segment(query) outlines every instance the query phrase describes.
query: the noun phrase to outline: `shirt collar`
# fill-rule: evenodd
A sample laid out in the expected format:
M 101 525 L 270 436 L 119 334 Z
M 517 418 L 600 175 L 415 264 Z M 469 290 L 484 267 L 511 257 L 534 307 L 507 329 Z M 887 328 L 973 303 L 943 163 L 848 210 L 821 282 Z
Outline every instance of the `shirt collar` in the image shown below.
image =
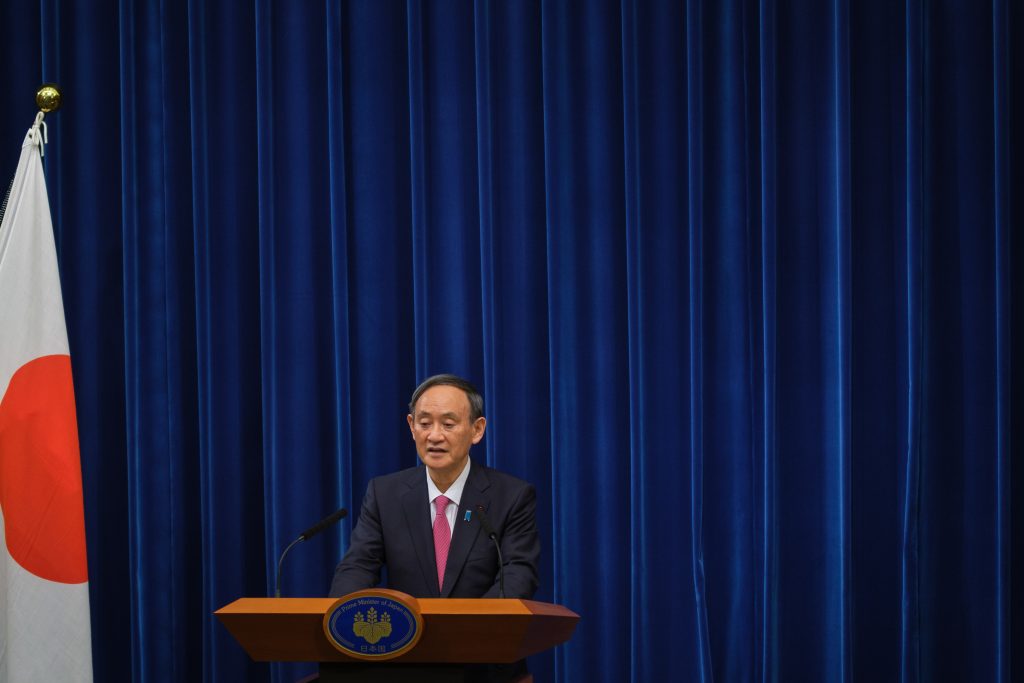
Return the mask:
M 471 466 L 471 459 L 467 457 L 466 466 L 458 477 L 444 494 L 449 501 L 453 502 L 458 506 L 461 502 L 461 498 L 469 473 Z M 425 466 L 428 490 L 428 502 L 432 504 L 436 497 L 442 494 L 429 476 L 429 469 Z

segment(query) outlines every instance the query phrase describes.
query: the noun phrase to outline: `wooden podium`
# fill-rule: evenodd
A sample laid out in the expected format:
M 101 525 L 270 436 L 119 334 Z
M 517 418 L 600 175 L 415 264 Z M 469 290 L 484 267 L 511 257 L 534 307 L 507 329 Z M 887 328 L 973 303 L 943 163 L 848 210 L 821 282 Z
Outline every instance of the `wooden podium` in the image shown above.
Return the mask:
M 325 614 L 339 601 L 332 598 L 241 598 L 215 611 L 216 615 L 254 661 L 307 661 L 320 663 L 321 681 L 373 681 L 377 683 L 392 681 L 464 681 L 465 664 L 510 664 L 568 641 L 580 616 L 560 605 L 520 599 L 417 599 L 400 594 L 418 604 L 422 620 L 422 635 L 413 647 L 399 656 L 381 661 L 369 661 L 351 656 L 335 647 L 324 631 Z

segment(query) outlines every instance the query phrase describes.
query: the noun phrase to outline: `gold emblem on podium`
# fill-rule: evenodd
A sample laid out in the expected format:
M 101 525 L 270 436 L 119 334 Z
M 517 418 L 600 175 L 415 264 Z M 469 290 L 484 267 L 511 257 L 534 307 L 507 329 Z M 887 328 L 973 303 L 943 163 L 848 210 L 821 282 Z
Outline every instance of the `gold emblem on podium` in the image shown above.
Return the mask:
M 363 612 L 358 612 L 354 615 L 353 626 L 353 631 L 355 635 L 362 638 L 371 644 L 376 644 L 382 637 L 386 637 L 390 635 L 392 631 L 391 618 L 389 612 L 384 612 L 378 617 L 377 610 L 371 607 L 364 618 Z

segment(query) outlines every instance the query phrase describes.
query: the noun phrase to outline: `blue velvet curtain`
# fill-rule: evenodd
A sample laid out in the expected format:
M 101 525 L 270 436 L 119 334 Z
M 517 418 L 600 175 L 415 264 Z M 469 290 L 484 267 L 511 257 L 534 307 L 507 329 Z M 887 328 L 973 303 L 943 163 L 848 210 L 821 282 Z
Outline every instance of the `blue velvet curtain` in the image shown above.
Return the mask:
M 583 615 L 572 642 L 530 662 L 538 681 L 1011 681 L 1024 667 L 1022 408 L 1022 240 L 1024 8 L 1012 0 L 744 0 L 523 2 L 6 0 L 0 6 L 0 172 L 11 174 L 40 82 L 61 82 L 67 104 L 51 117 L 46 165 L 58 242 L 77 394 L 85 492 L 97 681 L 293 680 L 309 667 L 251 664 L 210 613 L 237 597 L 267 594 L 278 552 L 305 527 L 342 504 L 356 511 L 368 478 L 416 462 L 403 407 L 419 378 L 444 370 L 469 376 L 485 392 L 490 429 L 475 457 L 536 483 L 544 548 L 539 599 L 563 603 Z M 288 556 L 284 594 L 323 595 L 352 528 L 349 520 Z

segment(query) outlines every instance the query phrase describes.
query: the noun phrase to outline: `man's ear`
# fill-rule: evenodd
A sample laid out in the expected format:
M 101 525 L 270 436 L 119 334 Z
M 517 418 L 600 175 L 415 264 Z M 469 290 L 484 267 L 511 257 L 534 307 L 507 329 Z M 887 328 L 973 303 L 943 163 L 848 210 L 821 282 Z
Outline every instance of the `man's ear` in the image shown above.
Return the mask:
M 483 438 L 486 427 L 486 420 L 484 417 L 480 417 L 472 424 L 473 434 L 472 442 L 474 445 L 479 443 Z
M 407 422 L 412 436 L 415 442 L 414 419 L 412 414 L 407 414 Z

